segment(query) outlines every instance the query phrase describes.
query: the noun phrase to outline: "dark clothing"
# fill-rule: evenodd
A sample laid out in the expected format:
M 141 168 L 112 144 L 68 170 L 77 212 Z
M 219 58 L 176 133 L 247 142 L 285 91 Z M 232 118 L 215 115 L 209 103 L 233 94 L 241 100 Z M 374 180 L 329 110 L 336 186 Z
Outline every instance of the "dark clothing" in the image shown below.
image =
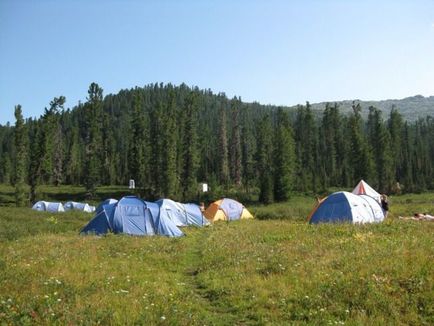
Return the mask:
M 388 212 L 389 210 L 389 205 L 387 201 L 381 200 L 381 204 L 382 208 L 385 212 Z

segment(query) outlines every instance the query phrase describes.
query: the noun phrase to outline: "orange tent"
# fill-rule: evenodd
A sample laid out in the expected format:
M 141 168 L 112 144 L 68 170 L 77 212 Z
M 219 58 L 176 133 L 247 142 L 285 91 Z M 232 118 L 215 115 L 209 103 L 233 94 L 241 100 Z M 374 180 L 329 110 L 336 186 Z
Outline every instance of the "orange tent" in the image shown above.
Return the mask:
M 208 208 L 204 212 L 205 217 L 209 220 L 213 222 L 220 220 L 226 221 L 230 221 L 234 220 L 243 219 L 253 218 L 253 215 L 240 203 L 232 199 L 224 198 L 225 199 L 218 200 L 210 204 Z

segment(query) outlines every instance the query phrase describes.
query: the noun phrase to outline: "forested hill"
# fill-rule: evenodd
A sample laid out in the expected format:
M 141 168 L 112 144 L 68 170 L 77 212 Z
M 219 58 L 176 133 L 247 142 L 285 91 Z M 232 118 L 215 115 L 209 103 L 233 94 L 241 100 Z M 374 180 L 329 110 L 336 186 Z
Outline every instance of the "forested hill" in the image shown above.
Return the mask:
M 381 110 L 384 116 L 388 115 L 393 107 L 395 107 L 406 121 L 413 121 L 430 115 L 430 116 L 434 117 L 434 96 L 425 97 L 420 95 L 409 97 L 402 99 L 392 99 L 376 101 L 349 100 L 332 102 L 337 104 L 342 112 L 348 114 L 352 112 L 352 108 L 353 102 L 359 103 L 364 110 L 362 110 L 362 116 L 366 119 L 370 110 L 366 110 L 371 106 L 375 107 Z M 311 104 L 313 110 L 323 111 L 326 104 L 326 102 L 322 102 L 320 103 L 315 103 Z M 295 109 L 296 105 L 291 108 Z
M 199 182 L 207 182 L 212 188 L 211 197 L 245 195 L 267 203 L 288 198 L 292 191 L 323 193 L 330 187 L 351 188 L 362 178 L 382 192 L 399 191 L 396 186 L 398 181 L 404 191 L 416 191 L 434 188 L 434 118 L 426 117 L 407 122 L 396 108 L 385 114 L 375 107 L 365 108 L 355 103 L 350 112 L 345 115 L 337 104 L 327 104 L 322 111 L 315 112 L 309 104 L 292 109 L 243 102 L 239 99 L 184 85 L 154 84 L 103 96 L 103 89 L 93 82 L 88 89 L 87 101 L 72 109 L 64 109 L 65 97 L 54 97 L 43 115 L 37 119 L 23 119 L 20 106 L 15 107 L 16 126 L 0 126 L 0 183 L 15 183 L 18 190 L 29 184 L 31 189 L 30 202 L 38 198 L 37 189 L 38 184 L 83 184 L 91 197 L 98 185 L 128 184 L 128 179 L 135 179 L 142 195 L 149 199 L 167 197 L 177 200 L 197 200 Z

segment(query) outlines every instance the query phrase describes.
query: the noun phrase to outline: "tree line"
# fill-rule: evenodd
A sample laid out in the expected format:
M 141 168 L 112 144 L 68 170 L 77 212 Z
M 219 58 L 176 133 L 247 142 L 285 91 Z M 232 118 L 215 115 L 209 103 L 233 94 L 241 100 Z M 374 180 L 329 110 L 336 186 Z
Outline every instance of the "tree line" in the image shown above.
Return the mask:
M 362 178 L 381 192 L 388 193 L 401 191 L 414 192 L 434 189 L 434 120 L 430 116 L 412 123 L 406 122 L 395 107 L 386 118 L 376 107 L 369 107 L 368 119 L 362 119 L 360 104 L 354 103 L 352 114 L 342 114 L 337 104 L 327 104 L 322 112 L 312 110 L 308 102 L 294 110 L 255 103 L 244 103 L 237 97 L 230 99 L 223 93 L 218 94 L 184 85 L 154 84 L 121 91 L 115 95 L 103 96 L 103 89 L 93 82 L 88 89 L 87 101 L 71 109 L 64 109 L 66 99 L 62 96 L 53 98 L 41 117 L 24 119 L 19 105 L 15 107 L 16 125 L 0 126 L 0 183 L 15 184 L 17 205 L 23 205 L 38 199 L 37 186 L 43 184 L 59 185 L 68 184 L 85 186 L 88 197 L 94 196 L 96 188 L 101 185 L 126 185 L 129 179 L 134 179 L 142 196 L 151 200 L 163 197 L 186 201 L 198 199 L 200 182 L 208 183 L 214 195 L 255 196 L 263 203 L 287 200 L 292 192 L 323 193 L 332 188 L 351 188 Z M 27 196 L 25 184 L 29 185 L 29 192 Z

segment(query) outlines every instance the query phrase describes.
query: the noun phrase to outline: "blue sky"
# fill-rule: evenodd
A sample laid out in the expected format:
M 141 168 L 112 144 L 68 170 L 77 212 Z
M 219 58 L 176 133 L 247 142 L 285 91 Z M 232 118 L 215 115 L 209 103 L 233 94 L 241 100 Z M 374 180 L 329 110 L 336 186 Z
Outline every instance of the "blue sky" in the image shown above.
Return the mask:
M 183 83 L 243 97 L 244 101 L 257 101 L 264 104 L 293 105 L 307 101 L 314 102 L 353 99 L 375 100 L 419 95 L 434 95 L 434 1 L 352 1 L 348 0 L 274 1 L 225 1 L 173 0 L 149 1 L 21 0 L 0 0 L 0 124 L 13 120 L 14 105 L 21 103 L 25 117 L 40 116 L 53 97 L 66 96 L 66 107 L 72 107 L 80 101 L 85 101 L 89 84 L 96 81 L 104 90 L 104 94 L 115 93 L 122 89 L 158 82 Z

